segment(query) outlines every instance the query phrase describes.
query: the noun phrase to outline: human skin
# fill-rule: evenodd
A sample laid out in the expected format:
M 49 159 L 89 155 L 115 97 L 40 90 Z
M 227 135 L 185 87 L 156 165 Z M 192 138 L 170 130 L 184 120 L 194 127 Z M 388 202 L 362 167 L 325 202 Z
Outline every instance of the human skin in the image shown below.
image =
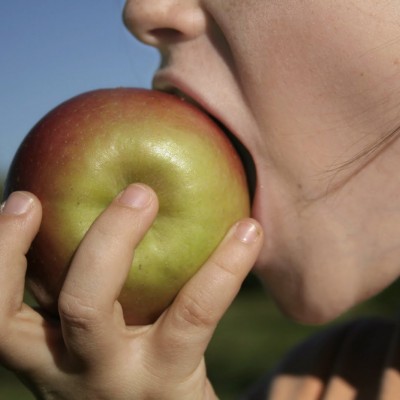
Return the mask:
M 23 302 L 24 280 L 26 269 L 26 253 L 38 229 L 42 212 L 40 201 L 29 192 L 13 192 L 0 209 L 0 280 L 2 287 L 0 294 L 0 359 L 2 364 L 19 374 L 38 399 L 53 400 L 111 400 L 156 399 L 208 400 L 217 398 L 207 378 L 203 355 L 217 323 L 235 296 L 255 260 L 262 242 L 262 232 L 256 222 L 250 219 L 241 220 L 232 227 L 218 248 L 195 276 L 182 289 L 173 303 L 154 324 L 142 326 L 126 326 L 121 307 L 117 299 L 130 268 L 133 250 L 152 223 L 158 210 L 158 203 L 155 193 L 143 184 L 132 184 L 125 189 L 96 220 L 81 243 L 71 264 L 59 297 L 59 319 L 50 318 L 42 311 L 33 309 Z
M 125 12 L 125 24 L 142 41 L 160 49 L 163 61 L 154 81 L 155 88 L 185 93 L 224 123 L 250 151 L 256 165 L 257 183 L 252 216 L 260 221 L 265 233 L 265 242 L 255 269 L 284 312 L 298 321 L 313 323 L 329 321 L 357 303 L 379 292 L 399 276 L 400 189 L 399 166 L 399 142 L 387 139 L 382 147 L 374 145 L 400 126 L 399 110 L 400 98 L 400 6 L 397 0 L 378 5 L 374 0 L 286 1 L 241 0 L 167 1 L 158 2 L 127 0 Z

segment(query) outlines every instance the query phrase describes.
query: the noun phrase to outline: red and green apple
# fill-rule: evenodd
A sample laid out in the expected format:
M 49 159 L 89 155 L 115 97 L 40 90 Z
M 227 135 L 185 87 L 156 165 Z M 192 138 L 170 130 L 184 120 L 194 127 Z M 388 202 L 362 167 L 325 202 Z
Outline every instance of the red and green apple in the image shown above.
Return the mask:
M 145 183 L 154 189 L 159 199 L 159 212 L 152 226 L 136 249 L 130 272 L 119 298 L 127 324 L 144 324 L 154 321 L 172 301 L 185 282 L 202 266 L 235 221 L 249 214 L 249 197 L 245 174 L 240 158 L 229 140 L 215 121 L 196 107 L 174 96 L 157 91 L 129 88 L 97 90 L 81 94 L 59 105 L 40 120 L 27 135 L 14 158 L 6 182 L 5 196 L 16 190 L 30 191 L 40 199 L 43 209 L 43 218 L 39 232 L 28 254 L 27 284 L 39 304 L 49 312 L 57 313 L 57 299 L 74 253 L 83 237 L 95 219 L 121 190 L 133 182 Z

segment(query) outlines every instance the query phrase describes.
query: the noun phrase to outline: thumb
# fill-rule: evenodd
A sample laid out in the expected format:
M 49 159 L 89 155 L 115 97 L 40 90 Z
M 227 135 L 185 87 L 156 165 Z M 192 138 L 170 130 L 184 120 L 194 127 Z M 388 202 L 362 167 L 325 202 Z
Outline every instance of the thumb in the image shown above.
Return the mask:
M 246 219 L 237 223 L 229 232 L 221 244 L 199 271 L 182 289 L 172 305 L 154 326 L 154 349 L 157 360 L 187 371 L 197 367 L 201 361 L 209 342 L 218 323 L 237 294 L 243 281 L 254 265 L 262 245 L 262 230 L 259 224 L 251 219 Z

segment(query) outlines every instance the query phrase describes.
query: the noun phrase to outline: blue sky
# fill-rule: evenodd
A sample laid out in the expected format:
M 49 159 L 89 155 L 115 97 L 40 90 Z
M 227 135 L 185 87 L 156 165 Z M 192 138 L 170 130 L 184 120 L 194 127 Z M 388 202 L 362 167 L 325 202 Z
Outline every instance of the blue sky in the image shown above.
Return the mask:
M 5 174 L 20 143 L 33 125 L 47 112 L 62 101 L 84 91 L 104 87 L 130 86 L 143 87 L 150 87 L 152 75 L 158 64 L 159 58 L 155 50 L 141 44 L 130 35 L 123 25 L 121 18 L 124 0 L 0 0 L 0 176 Z

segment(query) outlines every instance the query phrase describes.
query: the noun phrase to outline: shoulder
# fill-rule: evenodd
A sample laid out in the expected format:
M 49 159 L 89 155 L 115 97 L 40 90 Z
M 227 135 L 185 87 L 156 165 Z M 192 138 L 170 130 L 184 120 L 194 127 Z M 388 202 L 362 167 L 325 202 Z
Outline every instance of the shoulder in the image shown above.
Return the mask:
M 302 343 L 290 351 L 276 368 L 246 399 L 257 400 L 313 400 L 324 398 L 356 399 L 365 400 L 376 400 L 381 389 L 385 372 L 390 366 L 395 345 L 400 349 L 398 330 L 398 324 L 394 321 L 378 318 L 369 318 L 357 320 L 325 330 Z

